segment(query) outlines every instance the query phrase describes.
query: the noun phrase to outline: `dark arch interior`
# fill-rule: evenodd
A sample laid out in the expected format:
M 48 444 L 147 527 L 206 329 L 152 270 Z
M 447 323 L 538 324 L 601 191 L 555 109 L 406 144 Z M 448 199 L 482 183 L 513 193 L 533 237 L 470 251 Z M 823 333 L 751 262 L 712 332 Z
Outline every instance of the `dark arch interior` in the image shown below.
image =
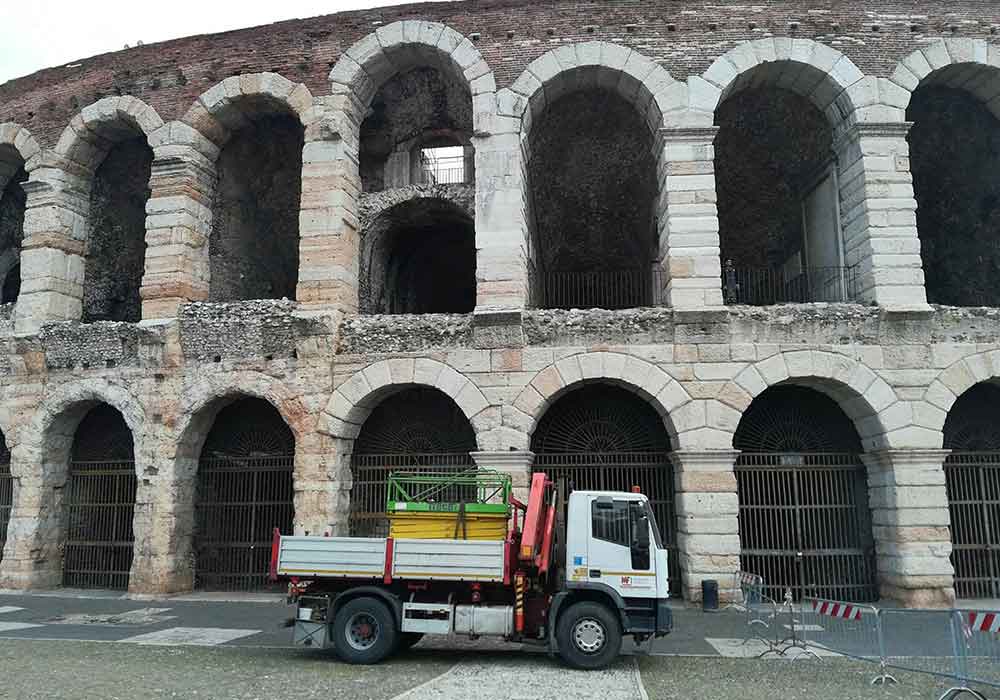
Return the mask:
M 384 213 L 363 233 L 360 294 L 362 313 L 469 313 L 474 309 L 476 301 L 476 254 L 474 224 L 468 214 L 453 204 L 439 199 L 416 199 L 396 206 Z
M 961 451 L 1000 451 L 1000 387 L 989 383 L 982 383 L 974 386 L 959 397 L 949 412 L 944 425 L 944 448 Z
M 572 390 L 560 398 L 545 412 L 532 435 L 531 448 L 536 454 L 569 453 L 664 452 L 670 451 L 670 440 L 662 419 L 649 403 L 626 389 L 611 385 L 597 383 Z
M 289 535 L 293 529 L 295 436 L 277 410 L 265 400 L 247 397 L 239 399 L 220 410 L 202 447 L 197 477 L 194 540 L 195 558 L 195 586 L 215 590 L 261 590 L 271 586 L 266 576 L 273 528 Z
M 70 587 L 127 589 L 133 554 L 133 519 L 137 478 L 135 473 L 133 436 L 120 411 L 106 404 L 99 404 L 87 412 L 76 429 L 72 443 L 68 479 L 65 495 L 66 538 L 63 556 L 63 585 Z
M 862 446 L 854 424 L 833 399 L 814 389 L 796 386 L 778 386 L 767 389 L 754 400 L 741 419 L 734 437 L 734 448 L 748 452 L 832 452 L 861 453 Z
M 435 67 L 422 66 L 397 74 L 382 85 L 373 100 L 362 123 L 360 133 L 360 170 L 363 192 L 372 192 L 411 184 L 414 167 L 410 145 L 428 134 L 448 132 L 467 137 L 472 135 L 472 97 L 467 85 Z M 453 138 L 443 141 L 431 141 L 424 145 L 451 145 L 456 142 Z
M 28 177 L 20 157 L 15 154 L 8 157 L 16 164 L 16 169 L 0 193 L 0 255 L 12 250 L 19 255 L 22 240 L 26 198 L 22 185 Z M 2 291 L 2 303 L 16 302 L 20 286 L 20 272 L 19 265 L 15 265 L 5 276 Z M 0 160 L 8 161 L 7 149 L 0 148 Z
M 981 101 L 964 91 L 935 85 L 919 87 L 913 94 L 906 118 L 914 123 L 908 136 L 914 193 L 917 201 L 917 223 L 928 300 L 932 303 L 960 306 L 1000 305 L 1000 199 L 1000 180 L 996 177 L 1000 164 L 1000 122 Z
M 149 182 L 153 153 L 143 135 L 133 135 L 112 147 L 96 170 L 91 187 L 89 229 L 86 243 L 83 300 L 83 318 L 84 322 L 101 321 L 137 322 L 141 317 L 140 289 L 145 263 L 145 206 L 150 194 Z
M 295 299 L 299 262 L 299 218 L 304 131 L 298 119 L 286 113 L 275 113 L 275 106 L 251 101 L 246 104 L 247 124 L 238 130 L 222 149 L 217 164 L 218 178 L 213 206 L 213 224 L 210 242 L 210 285 L 209 296 L 212 301 L 233 301 L 255 299 Z
M 727 98 L 717 109 L 715 123 L 720 128 L 715 143 L 715 172 L 723 267 L 735 269 L 735 279 L 724 279 L 726 302 L 760 305 L 787 302 L 831 301 L 825 298 L 813 298 L 816 291 L 804 276 L 803 267 L 830 266 L 831 260 L 807 260 L 803 205 L 807 186 L 821 171 L 831 154 L 832 133 L 828 120 L 808 99 L 786 89 L 765 86 L 745 89 Z M 833 198 L 824 199 L 833 210 Z
M 13 499 L 13 479 L 10 468 L 11 459 L 10 452 L 6 444 L 5 436 L 0 432 L 0 559 L 2 559 L 4 544 L 6 540 Z
M 353 454 L 393 454 L 450 453 L 465 454 L 477 450 L 475 432 L 465 415 L 452 399 L 439 390 L 425 387 L 412 387 L 387 397 L 372 412 L 365 422 L 354 444 Z
M 657 191 L 656 163 L 652 153 L 652 136 L 643 115 L 618 94 L 594 87 L 570 93 L 547 107 L 531 129 L 528 171 L 530 217 L 533 227 L 533 296 L 535 305 L 546 308 L 624 308 L 650 305 L 656 301 L 651 269 L 659 257 L 653 206 Z

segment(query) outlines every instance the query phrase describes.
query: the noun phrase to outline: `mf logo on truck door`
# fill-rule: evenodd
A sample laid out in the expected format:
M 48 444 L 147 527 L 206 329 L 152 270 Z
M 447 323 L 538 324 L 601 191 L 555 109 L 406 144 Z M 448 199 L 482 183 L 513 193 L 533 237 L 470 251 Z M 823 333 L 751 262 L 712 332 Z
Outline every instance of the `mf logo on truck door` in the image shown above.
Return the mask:
M 630 576 L 621 576 L 621 585 L 624 586 L 631 586 L 632 584 L 632 577 Z

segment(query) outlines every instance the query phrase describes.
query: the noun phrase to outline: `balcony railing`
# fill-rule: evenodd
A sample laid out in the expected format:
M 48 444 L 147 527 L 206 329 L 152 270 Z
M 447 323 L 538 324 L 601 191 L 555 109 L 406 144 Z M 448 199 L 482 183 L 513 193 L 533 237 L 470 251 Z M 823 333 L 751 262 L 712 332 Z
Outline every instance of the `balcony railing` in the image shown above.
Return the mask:
M 723 270 L 723 293 L 726 304 L 769 305 L 786 303 L 839 302 L 855 301 L 858 296 L 858 276 L 857 267 L 819 267 L 805 268 L 793 275 L 786 274 L 783 270 L 774 268 L 738 267 L 728 260 Z
M 622 309 L 656 305 L 660 295 L 654 281 L 656 277 L 648 267 L 628 269 L 537 273 L 533 281 L 535 305 L 541 308 L 558 309 L 585 308 Z
M 418 172 L 416 184 L 462 184 L 467 181 L 465 157 L 459 156 L 425 161 Z

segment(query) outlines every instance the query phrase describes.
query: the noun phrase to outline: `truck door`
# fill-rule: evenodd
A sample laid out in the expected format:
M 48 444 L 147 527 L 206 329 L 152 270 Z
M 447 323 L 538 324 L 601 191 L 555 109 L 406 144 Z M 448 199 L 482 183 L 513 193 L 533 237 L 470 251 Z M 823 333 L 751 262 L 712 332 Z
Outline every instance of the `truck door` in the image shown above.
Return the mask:
M 657 597 L 655 561 L 655 547 L 651 546 L 650 528 L 641 502 L 595 495 L 590 504 L 591 536 L 588 543 L 588 582 L 606 584 L 624 597 Z M 638 534 L 643 525 L 646 529 L 645 550 L 641 545 L 642 539 Z

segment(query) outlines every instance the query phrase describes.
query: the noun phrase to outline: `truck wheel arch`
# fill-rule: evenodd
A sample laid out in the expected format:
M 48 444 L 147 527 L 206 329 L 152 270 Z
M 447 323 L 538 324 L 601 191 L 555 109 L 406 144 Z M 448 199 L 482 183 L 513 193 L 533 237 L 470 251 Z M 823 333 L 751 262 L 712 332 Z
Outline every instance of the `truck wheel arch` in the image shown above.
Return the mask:
M 375 586 L 360 586 L 340 592 L 333 600 L 331 613 L 331 619 L 336 613 L 338 609 L 351 600 L 362 597 L 369 597 L 378 599 L 385 603 L 393 614 L 397 627 L 401 627 L 402 617 L 402 602 L 398 596 Z

